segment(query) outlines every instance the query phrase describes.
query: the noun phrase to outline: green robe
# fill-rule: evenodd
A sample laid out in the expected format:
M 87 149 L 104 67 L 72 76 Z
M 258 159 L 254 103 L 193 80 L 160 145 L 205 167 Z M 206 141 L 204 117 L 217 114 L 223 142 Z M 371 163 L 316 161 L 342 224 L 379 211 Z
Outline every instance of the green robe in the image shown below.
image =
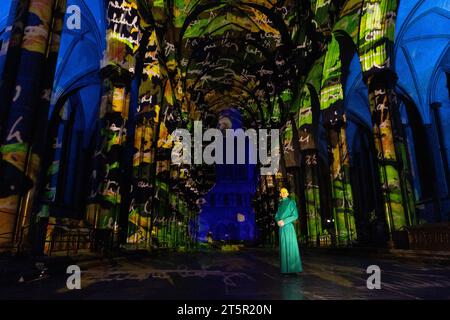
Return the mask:
M 280 201 L 279 207 L 275 217 L 275 221 L 284 220 L 284 226 L 280 228 L 279 233 L 280 255 L 281 273 L 297 273 L 302 272 L 302 264 L 299 251 L 297 238 L 293 222 L 298 219 L 298 212 L 295 200 L 285 198 Z

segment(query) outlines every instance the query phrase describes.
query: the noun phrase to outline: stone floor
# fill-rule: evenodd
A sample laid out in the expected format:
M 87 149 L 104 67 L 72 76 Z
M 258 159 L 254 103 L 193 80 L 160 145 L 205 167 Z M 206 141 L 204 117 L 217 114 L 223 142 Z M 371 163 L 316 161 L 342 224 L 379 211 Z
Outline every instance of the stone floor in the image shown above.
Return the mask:
M 304 271 L 300 277 L 284 277 L 279 274 L 278 256 L 276 251 L 267 249 L 245 249 L 239 252 L 204 252 L 185 254 L 160 255 L 159 257 L 121 257 L 110 259 L 106 262 L 81 265 L 82 272 L 81 283 L 82 289 L 69 291 L 66 287 L 67 275 L 60 273 L 52 273 L 40 279 L 27 279 L 0 288 L 0 299 L 190 299 L 284 299 L 293 300 L 312 299 L 316 300 L 329 299 L 450 299 L 450 266 L 427 264 L 388 259 L 366 258 L 327 254 L 316 252 L 307 252 L 302 255 Z M 366 270 L 369 265 L 378 265 L 381 269 L 381 290 L 368 290 L 366 283 L 368 276 Z

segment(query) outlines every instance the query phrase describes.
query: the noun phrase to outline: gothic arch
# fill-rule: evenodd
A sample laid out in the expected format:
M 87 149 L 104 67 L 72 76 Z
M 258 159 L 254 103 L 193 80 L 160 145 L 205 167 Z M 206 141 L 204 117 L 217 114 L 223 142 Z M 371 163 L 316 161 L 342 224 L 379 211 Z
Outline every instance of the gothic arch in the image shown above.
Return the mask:
M 450 43 L 450 32 L 448 29 L 448 19 L 450 19 L 450 9 L 444 1 L 433 1 L 433 3 L 421 0 L 416 2 L 414 7 L 402 21 L 398 26 L 394 53 L 395 63 L 395 69 L 399 77 L 399 85 L 415 103 L 424 122 L 428 124 L 431 123 L 429 108 L 430 104 L 437 101 L 432 101 L 434 81 L 443 60 L 448 56 L 446 53 Z M 403 7 L 401 2 L 399 10 L 401 15 Z M 435 50 L 428 50 L 432 46 Z
M 104 23 L 103 17 L 100 10 L 95 14 L 101 16 L 95 16 L 91 9 L 94 10 L 95 5 L 87 6 L 83 0 L 73 0 L 71 4 L 76 4 L 80 6 L 82 17 L 81 30 L 69 30 L 65 26 L 61 44 L 60 57 L 55 78 L 55 87 L 52 99 L 53 107 L 59 99 L 75 87 L 81 87 L 93 73 L 99 73 L 100 69 L 100 64 L 106 44 L 104 33 L 100 32 Z M 80 68 L 80 60 L 87 59 L 88 63 L 83 65 L 84 68 Z

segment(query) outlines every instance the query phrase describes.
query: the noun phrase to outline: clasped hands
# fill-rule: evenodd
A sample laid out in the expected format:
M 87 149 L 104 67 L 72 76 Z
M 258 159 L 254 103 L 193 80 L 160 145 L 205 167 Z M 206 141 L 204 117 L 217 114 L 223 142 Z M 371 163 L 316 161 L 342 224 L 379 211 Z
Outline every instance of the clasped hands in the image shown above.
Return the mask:
M 279 220 L 277 223 L 279 227 L 283 227 L 285 224 L 283 220 Z

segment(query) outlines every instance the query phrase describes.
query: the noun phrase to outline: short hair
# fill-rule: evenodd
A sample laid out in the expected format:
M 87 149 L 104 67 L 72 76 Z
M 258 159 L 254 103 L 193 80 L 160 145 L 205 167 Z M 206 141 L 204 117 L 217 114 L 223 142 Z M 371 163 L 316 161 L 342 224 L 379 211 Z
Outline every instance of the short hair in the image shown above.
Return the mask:
M 289 193 L 288 189 L 284 187 L 280 189 L 280 192 L 286 191 L 284 192 Z

